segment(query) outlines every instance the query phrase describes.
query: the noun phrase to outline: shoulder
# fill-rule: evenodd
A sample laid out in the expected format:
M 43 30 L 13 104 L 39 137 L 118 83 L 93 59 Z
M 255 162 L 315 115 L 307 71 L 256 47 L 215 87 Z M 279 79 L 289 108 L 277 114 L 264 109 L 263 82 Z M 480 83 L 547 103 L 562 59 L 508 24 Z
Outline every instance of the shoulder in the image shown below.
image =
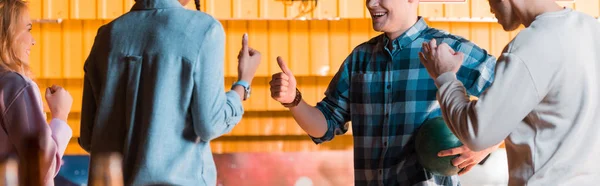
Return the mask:
M 6 111 L 17 98 L 23 94 L 28 91 L 32 91 L 37 85 L 30 79 L 18 73 L 10 71 L 6 71 L 4 72 L 0 72 L 0 99 L 2 102 L 0 105 L 2 108 L 2 115 Z

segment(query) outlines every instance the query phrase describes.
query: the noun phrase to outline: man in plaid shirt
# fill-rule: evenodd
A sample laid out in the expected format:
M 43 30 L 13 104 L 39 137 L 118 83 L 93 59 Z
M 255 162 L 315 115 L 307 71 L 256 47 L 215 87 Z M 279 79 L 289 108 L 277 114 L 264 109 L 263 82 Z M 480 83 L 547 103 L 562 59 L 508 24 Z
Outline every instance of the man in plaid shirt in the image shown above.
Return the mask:
M 335 135 L 344 134 L 349 128 L 348 122 L 352 121 L 354 141 L 354 163 L 355 185 L 459 185 L 458 176 L 446 177 L 434 175 L 423 168 L 418 162 L 415 150 L 414 134 L 426 119 L 436 117 L 441 115 L 436 96 L 437 88 L 425 69 L 420 62 L 418 54 L 422 48 L 422 43 L 435 39 L 439 42 L 447 43 L 455 50 L 465 54 L 465 61 L 456 75 L 467 88 L 470 95 L 478 96 L 492 83 L 496 59 L 485 51 L 467 40 L 427 26 L 424 20 L 417 15 L 418 0 L 367 0 L 367 5 L 372 17 L 374 29 L 385 33 L 356 47 L 346 59 L 333 79 L 325 93 L 326 97 L 314 107 L 303 101 L 300 92 L 296 87 L 296 80 L 281 58 L 277 60 L 283 72 L 274 74 L 271 83 L 271 96 L 289 109 L 297 122 L 311 137 L 316 144 L 334 139 Z M 468 171 L 500 145 L 478 152 L 471 151 L 465 146 L 440 152 L 443 156 L 459 154 L 453 161 L 454 165 L 464 170 L 460 174 Z

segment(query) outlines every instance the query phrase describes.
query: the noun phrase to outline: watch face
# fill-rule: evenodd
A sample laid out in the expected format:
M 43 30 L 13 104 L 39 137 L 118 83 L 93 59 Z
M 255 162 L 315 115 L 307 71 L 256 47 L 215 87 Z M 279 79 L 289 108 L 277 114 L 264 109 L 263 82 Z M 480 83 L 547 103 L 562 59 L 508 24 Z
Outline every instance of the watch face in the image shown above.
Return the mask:
M 249 86 L 246 90 L 246 99 L 250 98 L 251 93 L 251 89 Z

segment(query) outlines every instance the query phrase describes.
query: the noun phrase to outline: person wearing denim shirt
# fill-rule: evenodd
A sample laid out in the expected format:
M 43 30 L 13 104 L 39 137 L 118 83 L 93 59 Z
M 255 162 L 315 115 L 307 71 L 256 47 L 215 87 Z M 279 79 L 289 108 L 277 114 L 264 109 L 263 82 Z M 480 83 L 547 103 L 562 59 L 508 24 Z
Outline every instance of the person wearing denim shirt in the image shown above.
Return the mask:
M 182 5 L 190 2 L 188 0 L 137 0 L 131 11 L 99 28 L 92 50 L 84 65 L 85 73 L 84 82 L 80 145 L 91 154 L 91 167 L 102 154 L 117 152 L 123 156 L 123 178 L 126 185 L 216 185 L 216 169 L 209 142 L 214 139 L 230 131 L 242 118 L 244 111 L 241 101 L 246 100 L 252 80 L 260 62 L 260 54 L 255 50 L 248 47 L 247 34 L 242 38 L 242 49 L 238 57 L 239 81 L 226 93 L 224 89 L 224 61 L 225 39 L 223 27 L 217 20 L 205 13 L 185 9 Z

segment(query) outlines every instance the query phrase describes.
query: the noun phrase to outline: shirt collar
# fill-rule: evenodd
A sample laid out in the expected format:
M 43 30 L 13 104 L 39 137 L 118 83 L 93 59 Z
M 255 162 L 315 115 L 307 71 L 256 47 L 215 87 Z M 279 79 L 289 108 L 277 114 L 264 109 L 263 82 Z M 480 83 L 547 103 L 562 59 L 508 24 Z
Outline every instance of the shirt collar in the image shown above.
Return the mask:
M 414 41 L 420 36 L 422 32 L 429 28 L 427 24 L 422 17 L 418 16 L 418 21 L 401 35 L 399 37 L 392 41 L 392 46 L 394 50 L 398 49 L 402 49 L 409 46 Z M 385 47 L 389 44 L 390 40 L 385 33 L 383 39 L 383 47 Z

